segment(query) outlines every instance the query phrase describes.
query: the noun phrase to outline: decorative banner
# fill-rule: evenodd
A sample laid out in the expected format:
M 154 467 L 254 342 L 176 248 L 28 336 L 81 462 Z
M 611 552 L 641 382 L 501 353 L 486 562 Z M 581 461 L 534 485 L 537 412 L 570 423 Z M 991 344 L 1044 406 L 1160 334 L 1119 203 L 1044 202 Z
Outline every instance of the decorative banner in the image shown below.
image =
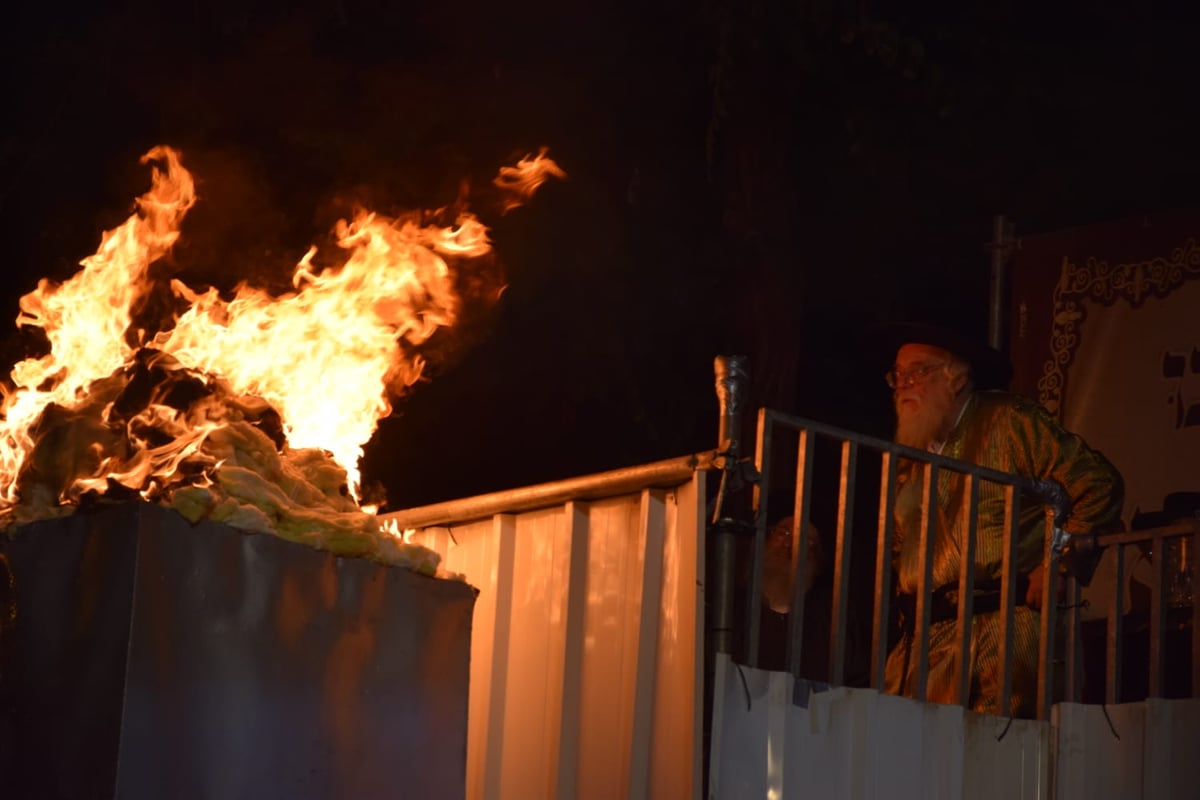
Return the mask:
M 1015 367 L 1014 390 L 1034 398 L 1113 462 L 1125 477 L 1126 497 L 1123 518 L 1129 528 L 1136 517 L 1165 520 L 1169 494 L 1200 493 L 1200 210 L 1120 221 L 1020 239 L 1012 266 L 1010 353 Z M 1107 613 L 1107 599 L 1092 596 L 1091 616 Z M 1103 594 L 1104 565 L 1093 583 L 1091 595 Z M 1134 564 L 1134 580 L 1138 580 L 1139 564 Z

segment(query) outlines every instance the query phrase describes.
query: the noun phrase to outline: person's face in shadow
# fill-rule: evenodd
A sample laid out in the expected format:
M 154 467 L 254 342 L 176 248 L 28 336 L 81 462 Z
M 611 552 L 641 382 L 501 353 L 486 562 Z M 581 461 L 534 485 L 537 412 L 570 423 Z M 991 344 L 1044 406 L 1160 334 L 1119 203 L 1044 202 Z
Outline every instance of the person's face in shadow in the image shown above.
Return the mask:
M 787 613 L 790 608 L 792 596 L 792 578 L 794 571 L 792 556 L 793 528 L 794 517 L 789 517 L 779 521 L 768 530 L 765 544 L 763 589 L 764 601 L 776 613 Z M 818 529 L 810 523 L 808 527 L 808 547 L 803 582 L 804 590 L 808 592 L 823 569 L 823 553 Z

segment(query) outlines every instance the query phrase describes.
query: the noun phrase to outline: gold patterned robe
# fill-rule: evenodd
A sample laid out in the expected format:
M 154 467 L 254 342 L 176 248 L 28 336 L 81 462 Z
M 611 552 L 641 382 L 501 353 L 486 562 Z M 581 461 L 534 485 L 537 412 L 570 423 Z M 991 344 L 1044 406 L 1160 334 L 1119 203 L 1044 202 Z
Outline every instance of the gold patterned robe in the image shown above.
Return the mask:
M 1059 481 L 1072 501 L 1072 509 L 1062 528 L 1069 534 L 1107 533 L 1119 529 L 1123 495 L 1123 479 L 1106 458 L 1076 435 L 1063 429 L 1045 410 L 1028 399 L 1003 392 L 974 392 L 941 454 L 1006 473 Z M 981 712 L 1033 716 L 1036 702 L 1040 614 L 1021 604 L 1015 609 L 1011 708 L 1004 712 L 998 709 L 1000 678 L 1000 611 L 974 615 L 971 642 L 971 685 L 968 707 Z M 931 589 L 958 582 L 964 526 L 960 510 L 965 503 L 963 475 L 939 469 Z M 900 594 L 915 594 L 919 578 L 920 509 L 924 483 L 921 465 L 913 464 L 899 473 L 895 507 L 896 529 L 893 560 Z M 1004 525 L 1004 487 L 981 480 L 974 563 L 976 583 L 1001 578 Z M 955 703 L 959 653 L 955 638 L 955 619 L 934 622 L 930 628 L 929 670 L 926 697 L 929 702 Z M 1021 496 L 1017 562 L 1020 575 L 1028 575 L 1042 560 L 1046 522 L 1043 506 L 1031 497 Z M 911 636 L 905 635 L 888 656 L 885 673 L 886 691 L 914 697 L 916 656 Z

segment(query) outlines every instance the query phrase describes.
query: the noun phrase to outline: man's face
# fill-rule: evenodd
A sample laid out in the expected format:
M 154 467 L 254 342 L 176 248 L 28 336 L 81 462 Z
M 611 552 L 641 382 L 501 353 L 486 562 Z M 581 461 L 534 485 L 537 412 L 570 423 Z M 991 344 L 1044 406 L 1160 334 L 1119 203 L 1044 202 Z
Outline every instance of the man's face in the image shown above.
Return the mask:
M 923 449 L 947 436 L 954 421 L 952 415 L 957 411 L 955 400 L 962 383 L 955 376 L 959 374 L 954 368 L 955 360 L 950 353 L 940 348 L 922 344 L 904 344 L 898 351 L 893 370 L 897 377 L 894 400 L 897 417 L 896 441 L 907 446 Z
M 779 521 L 767 533 L 764 555 L 763 595 L 770 608 L 779 613 L 787 613 L 791 604 L 793 567 L 792 558 L 792 529 L 794 518 L 789 517 Z M 808 547 L 803 585 L 805 592 L 811 590 L 816 577 L 822 572 L 823 558 L 819 530 L 810 523 L 808 531 Z

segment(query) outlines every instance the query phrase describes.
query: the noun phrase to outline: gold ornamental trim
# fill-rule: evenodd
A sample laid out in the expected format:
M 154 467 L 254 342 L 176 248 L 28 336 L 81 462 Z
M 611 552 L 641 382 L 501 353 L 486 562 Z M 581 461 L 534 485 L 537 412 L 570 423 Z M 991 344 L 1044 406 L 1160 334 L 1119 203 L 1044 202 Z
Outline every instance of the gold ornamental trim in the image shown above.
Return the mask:
M 1050 357 L 1045 363 L 1037 384 L 1039 402 L 1056 417 L 1061 418 L 1061 404 L 1068 373 L 1080 341 L 1080 327 L 1087 317 L 1089 306 L 1109 307 L 1122 299 L 1135 310 L 1150 298 L 1163 298 L 1180 287 L 1189 279 L 1200 277 L 1200 249 L 1193 238 L 1189 238 L 1182 245 L 1171 250 L 1169 255 L 1132 263 L 1111 265 L 1106 261 L 1090 256 L 1080 265 L 1064 255 L 1059 279 L 1053 293 L 1053 319 L 1050 337 Z

